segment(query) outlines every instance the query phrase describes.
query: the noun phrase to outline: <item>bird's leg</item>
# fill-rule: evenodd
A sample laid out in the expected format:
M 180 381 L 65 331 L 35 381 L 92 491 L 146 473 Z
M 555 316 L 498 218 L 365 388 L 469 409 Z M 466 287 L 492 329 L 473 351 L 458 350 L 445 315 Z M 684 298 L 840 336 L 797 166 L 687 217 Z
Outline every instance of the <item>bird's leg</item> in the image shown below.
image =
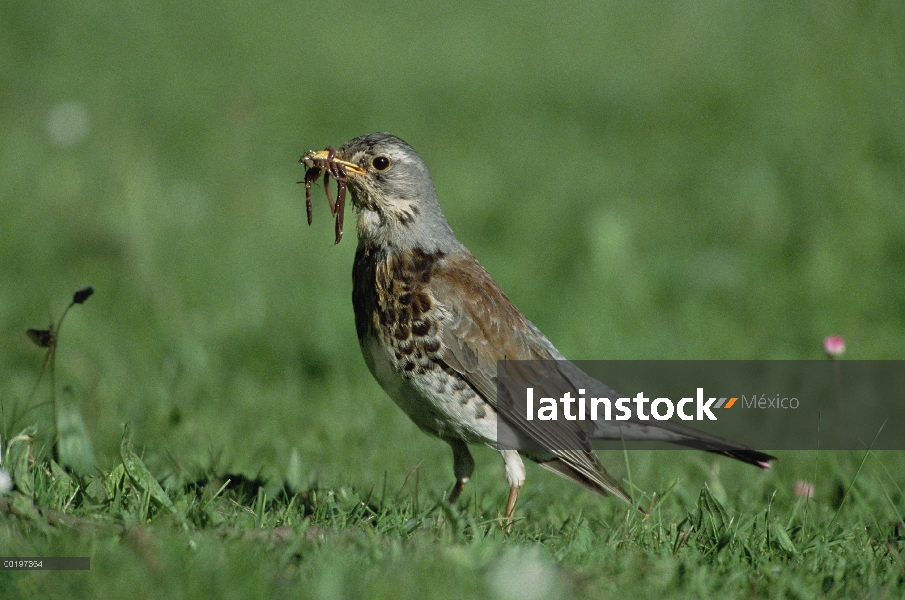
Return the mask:
M 451 446 L 453 451 L 454 465 L 454 473 L 456 478 L 456 482 L 449 498 L 450 504 L 455 503 L 469 480 L 474 468 L 474 460 L 465 442 L 457 439 L 445 439 Z
M 504 515 L 507 520 L 507 531 L 511 530 L 512 518 L 519 493 L 524 483 L 526 476 L 526 471 L 521 458 L 517 451 L 513 449 L 505 449 L 500 451 L 504 459 L 506 478 L 510 486 L 510 490 Z
M 505 512 L 505 518 L 509 520 L 509 524 L 511 527 L 511 520 L 514 513 L 515 507 L 521 488 L 521 486 L 511 486 L 510 489 Z

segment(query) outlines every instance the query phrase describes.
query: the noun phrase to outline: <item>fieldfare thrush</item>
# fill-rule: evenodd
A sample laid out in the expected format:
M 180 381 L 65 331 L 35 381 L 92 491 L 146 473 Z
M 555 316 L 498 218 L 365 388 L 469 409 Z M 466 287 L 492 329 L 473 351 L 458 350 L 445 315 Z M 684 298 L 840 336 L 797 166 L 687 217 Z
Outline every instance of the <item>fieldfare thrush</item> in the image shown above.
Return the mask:
M 535 445 L 531 450 L 502 449 L 498 444 L 497 362 L 501 360 L 566 360 L 542 332 L 517 309 L 467 248 L 457 239 L 441 211 L 427 165 L 409 144 L 387 133 L 375 133 L 350 140 L 337 150 L 311 151 L 299 160 L 309 168 L 305 178 L 310 223 L 310 186 L 322 173 L 336 224 L 336 242 L 341 238 L 345 191 L 349 189 L 357 215 L 358 244 L 353 269 L 353 302 L 357 334 L 366 364 L 378 383 L 420 429 L 447 442 L 452 447 L 455 483 L 448 501 L 455 502 L 472 474 L 475 465 L 467 444 L 482 444 L 500 450 L 505 464 L 505 474 L 510 490 L 504 513 L 510 519 L 526 475 L 522 455 L 598 494 L 611 493 L 631 503 L 630 497 L 605 469 L 591 449 L 589 438 L 659 440 L 715 452 L 764 468 L 769 467 L 772 456 L 670 421 L 635 421 L 615 434 L 604 430 L 594 437 L 573 421 L 556 421 L 551 434 L 558 440 L 581 440 L 577 448 L 572 443 Z M 339 185 L 337 203 L 331 199 L 326 178 L 332 175 Z

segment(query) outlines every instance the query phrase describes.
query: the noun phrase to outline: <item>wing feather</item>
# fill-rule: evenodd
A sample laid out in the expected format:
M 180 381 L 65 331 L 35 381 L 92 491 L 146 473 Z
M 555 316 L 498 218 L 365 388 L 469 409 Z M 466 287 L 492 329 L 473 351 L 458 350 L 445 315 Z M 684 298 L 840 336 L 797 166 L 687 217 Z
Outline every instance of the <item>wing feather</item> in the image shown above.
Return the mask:
M 501 360 L 561 360 L 565 359 L 549 341 L 510 301 L 491 277 L 471 254 L 454 258 L 446 257 L 433 273 L 428 289 L 444 315 L 444 322 L 441 333 L 442 358 L 446 364 L 457 372 L 492 406 L 497 407 L 497 363 Z M 551 469 L 571 478 L 601 494 L 609 492 L 629 502 L 630 498 L 615 479 L 607 473 L 591 449 L 588 433 L 575 421 L 545 421 L 542 426 L 536 422 L 521 420 L 516 426 L 546 450 L 540 453 L 524 452 L 530 457 Z M 564 464 L 553 465 L 558 460 Z

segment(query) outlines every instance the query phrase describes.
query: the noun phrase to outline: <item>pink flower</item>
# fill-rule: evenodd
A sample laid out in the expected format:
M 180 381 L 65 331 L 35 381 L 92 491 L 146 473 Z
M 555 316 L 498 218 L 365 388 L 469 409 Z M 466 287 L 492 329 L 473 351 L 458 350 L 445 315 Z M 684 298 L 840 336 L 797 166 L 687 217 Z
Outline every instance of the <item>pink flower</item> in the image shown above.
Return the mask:
M 841 355 L 845 352 L 845 343 L 843 337 L 836 335 L 832 336 L 829 336 L 824 339 L 824 349 L 827 355 L 832 358 L 835 358 Z
M 794 492 L 796 497 L 803 498 L 811 498 L 814 496 L 815 488 L 813 484 L 802 480 L 797 480 L 794 486 Z

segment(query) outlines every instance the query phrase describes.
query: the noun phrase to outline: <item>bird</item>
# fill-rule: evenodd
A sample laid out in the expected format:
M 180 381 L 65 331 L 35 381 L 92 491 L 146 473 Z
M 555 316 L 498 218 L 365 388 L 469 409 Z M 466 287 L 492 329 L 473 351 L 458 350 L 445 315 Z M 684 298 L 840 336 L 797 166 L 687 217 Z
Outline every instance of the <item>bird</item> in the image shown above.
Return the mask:
M 357 218 L 358 243 L 354 259 L 352 297 L 357 337 L 367 367 L 381 387 L 421 430 L 446 442 L 452 449 L 454 483 L 447 501 L 455 503 L 473 474 L 475 464 L 468 444 L 490 446 L 502 454 L 509 491 L 503 514 L 510 522 L 527 475 L 523 456 L 601 496 L 611 494 L 631 504 L 631 497 L 601 463 L 591 446 L 591 439 L 632 439 L 665 441 L 722 454 L 767 469 L 776 457 L 671 421 L 633 421 L 614 433 L 612 426 L 590 431 L 583 422 L 563 420 L 547 423 L 544 435 L 502 419 L 497 368 L 500 360 L 565 361 L 565 357 L 511 301 L 469 250 L 458 240 L 443 213 L 426 163 L 408 143 L 389 133 L 373 133 L 351 139 L 335 150 L 310 151 L 299 160 L 310 168 L 305 178 L 306 188 L 324 171 L 339 182 L 339 200 L 330 207 L 336 217 L 337 244 L 342 234 L 342 207 L 346 190 L 350 191 Z M 499 443 L 504 426 L 515 427 L 515 438 L 533 443 L 514 446 Z M 577 368 L 571 371 L 573 380 L 585 375 Z

